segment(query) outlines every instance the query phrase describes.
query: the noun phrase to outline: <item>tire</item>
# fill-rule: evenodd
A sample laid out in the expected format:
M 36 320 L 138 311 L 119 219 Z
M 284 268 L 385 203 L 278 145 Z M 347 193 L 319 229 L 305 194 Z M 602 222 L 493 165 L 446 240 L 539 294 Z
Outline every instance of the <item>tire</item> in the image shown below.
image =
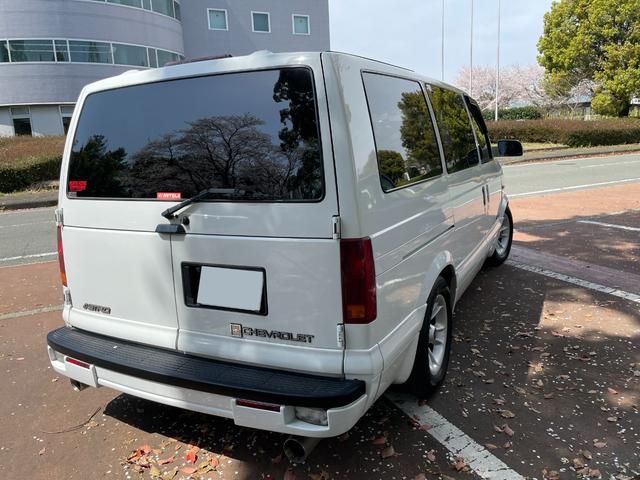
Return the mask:
M 414 364 L 410 377 L 403 385 L 403 389 L 421 398 L 426 398 L 434 393 L 443 382 L 445 378 L 449 361 L 452 338 L 452 323 L 451 294 L 448 284 L 442 277 L 438 277 L 429 296 L 424 322 L 420 332 Z M 440 330 L 437 325 L 444 326 L 444 331 Z
M 509 256 L 512 245 L 513 237 L 513 218 L 509 208 L 507 206 L 496 244 L 495 252 L 487 259 L 486 264 L 490 266 L 498 266 L 505 262 Z

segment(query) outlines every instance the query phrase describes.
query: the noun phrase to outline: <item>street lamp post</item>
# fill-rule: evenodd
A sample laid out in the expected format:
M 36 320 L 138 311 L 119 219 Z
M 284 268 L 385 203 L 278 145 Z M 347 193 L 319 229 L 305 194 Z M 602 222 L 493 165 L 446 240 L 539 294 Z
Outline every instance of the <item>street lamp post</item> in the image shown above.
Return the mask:
M 470 67 L 469 90 L 469 95 L 472 96 L 473 80 L 473 38 L 474 16 L 474 0 L 471 0 L 471 15 L 470 38 Z
M 498 0 L 498 14 L 497 37 L 497 46 L 496 69 L 495 94 L 495 121 L 498 121 L 499 111 L 498 103 L 499 101 L 500 72 L 500 44 L 501 22 L 501 0 Z
M 442 8 L 441 31 L 441 79 L 444 83 L 445 69 L 445 0 L 442 0 Z

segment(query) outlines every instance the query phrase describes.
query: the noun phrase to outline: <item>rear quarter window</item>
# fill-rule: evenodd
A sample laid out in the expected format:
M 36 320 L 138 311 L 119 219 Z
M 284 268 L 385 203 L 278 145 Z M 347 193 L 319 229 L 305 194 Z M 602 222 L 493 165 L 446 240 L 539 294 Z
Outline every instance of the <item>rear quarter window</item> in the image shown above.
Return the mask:
M 134 86 L 96 93 L 87 97 L 76 129 L 68 170 L 68 196 L 80 198 L 131 199 L 177 199 L 190 197 L 206 189 L 220 189 L 220 197 L 215 193 L 207 198 L 229 201 L 303 202 L 321 200 L 324 194 L 322 156 L 312 72 L 307 68 L 295 68 L 215 75 Z
M 411 80 L 365 72 L 363 77 L 372 126 L 375 139 L 378 165 L 382 189 L 386 192 L 401 187 L 441 175 L 443 171 L 436 136 L 424 94 L 420 83 Z

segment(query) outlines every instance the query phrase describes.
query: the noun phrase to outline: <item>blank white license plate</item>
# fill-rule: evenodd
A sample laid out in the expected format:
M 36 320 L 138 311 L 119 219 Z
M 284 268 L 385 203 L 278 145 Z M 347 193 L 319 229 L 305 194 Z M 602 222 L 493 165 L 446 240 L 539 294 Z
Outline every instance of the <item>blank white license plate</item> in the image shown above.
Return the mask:
M 262 271 L 245 270 L 237 269 L 202 266 L 197 298 L 197 303 L 201 305 L 224 308 L 252 311 L 259 311 L 262 305 L 264 286 L 264 275 Z

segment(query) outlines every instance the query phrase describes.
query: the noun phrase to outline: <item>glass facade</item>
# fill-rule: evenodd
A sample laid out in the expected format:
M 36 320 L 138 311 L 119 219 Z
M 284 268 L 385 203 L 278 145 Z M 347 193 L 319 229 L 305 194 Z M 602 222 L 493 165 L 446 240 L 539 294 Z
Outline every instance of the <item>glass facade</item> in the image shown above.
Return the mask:
M 52 39 L 45 39 L 33 40 L 28 39 L 24 40 L 0 40 L 0 63 L 43 62 L 55 62 L 90 63 L 109 64 L 156 68 L 158 65 L 163 66 L 169 62 L 178 61 L 183 57 L 177 53 L 148 47 L 126 44 L 78 40 Z
M 97 2 L 114 4 L 148 10 L 180 20 L 180 2 L 176 0 L 90 0 Z

